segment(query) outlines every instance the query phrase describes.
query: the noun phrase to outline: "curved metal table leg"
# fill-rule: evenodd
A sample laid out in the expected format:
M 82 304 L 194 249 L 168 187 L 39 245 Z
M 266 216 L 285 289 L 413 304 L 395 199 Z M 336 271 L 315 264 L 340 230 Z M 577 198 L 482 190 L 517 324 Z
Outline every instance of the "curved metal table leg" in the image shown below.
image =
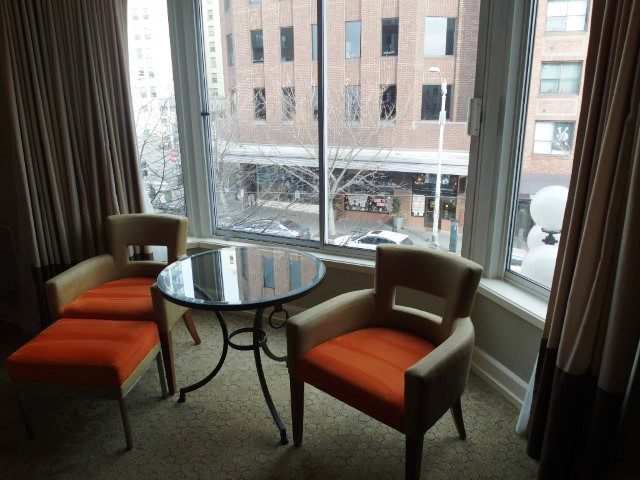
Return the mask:
M 273 419 L 277 426 L 280 432 L 280 443 L 284 445 L 288 444 L 286 429 L 275 407 L 267 385 L 262 366 L 259 339 L 257 333 L 262 327 L 263 308 L 259 308 L 256 312 L 254 320 L 254 332 L 253 337 L 254 355 L 258 376 L 264 397 Z
M 224 319 L 219 311 L 214 311 L 219 321 L 223 336 L 223 349 L 219 360 L 212 372 L 203 379 L 196 383 L 180 389 L 180 393 L 178 403 L 184 403 L 186 400 L 186 393 L 193 391 L 202 387 L 212 380 L 218 373 L 222 367 L 226 358 L 229 343 L 228 330 Z

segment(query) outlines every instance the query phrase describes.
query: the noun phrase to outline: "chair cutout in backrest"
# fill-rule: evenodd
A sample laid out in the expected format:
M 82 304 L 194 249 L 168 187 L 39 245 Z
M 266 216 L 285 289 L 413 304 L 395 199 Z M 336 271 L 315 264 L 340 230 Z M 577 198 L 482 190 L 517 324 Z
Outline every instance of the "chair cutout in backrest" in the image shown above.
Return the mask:
M 426 337 L 436 343 L 441 343 L 449 336 L 454 319 L 469 316 L 482 270 L 474 263 L 454 255 L 426 248 L 409 247 L 390 245 L 380 245 L 377 249 L 374 287 L 375 291 L 377 324 L 392 324 L 396 327 L 407 330 Z M 397 287 L 405 287 L 432 295 L 444 300 L 444 309 L 441 318 L 432 313 L 405 306 L 397 305 L 395 299 Z
M 185 253 L 188 222 L 186 218 L 170 215 L 135 214 L 109 216 L 107 220 L 107 232 L 110 251 L 114 259 L 117 271 L 122 277 L 147 276 L 156 276 L 166 266 L 165 262 L 150 260 L 131 260 L 129 256 L 129 247 L 133 245 L 154 245 L 167 247 L 167 262 L 172 263 Z

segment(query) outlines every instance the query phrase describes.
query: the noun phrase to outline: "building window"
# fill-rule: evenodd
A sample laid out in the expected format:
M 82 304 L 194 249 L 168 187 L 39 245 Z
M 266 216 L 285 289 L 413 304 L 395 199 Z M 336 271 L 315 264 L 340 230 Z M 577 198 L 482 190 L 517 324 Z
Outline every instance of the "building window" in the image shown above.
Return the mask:
M 296 105 L 295 98 L 295 87 L 282 87 L 282 111 L 284 120 L 291 120 L 294 118 Z
M 152 98 L 156 98 L 157 97 L 157 93 L 156 88 L 155 86 L 150 86 L 150 95 Z
M 266 93 L 264 88 L 254 88 L 253 92 L 254 100 L 254 118 L 257 120 L 266 120 Z
M 234 48 L 233 43 L 233 39 L 232 34 L 227 34 L 226 37 L 227 44 L 228 64 L 230 66 L 234 66 L 235 62 Z
M 432 121 L 439 120 L 439 116 L 441 108 L 442 98 L 442 89 L 440 84 L 422 85 L 422 97 L 421 120 L 426 121 Z M 447 93 L 445 101 L 446 119 L 451 120 L 451 106 L 452 86 L 447 84 Z
M 252 59 L 253 63 L 263 63 L 264 61 L 263 35 L 263 30 L 250 30 L 251 37 Z
M 424 45 L 424 56 L 436 56 L 453 55 L 455 46 L 456 18 L 427 17 L 425 20 Z
M 141 98 L 145 98 L 147 97 L 147 93 L 145 88 L 143 87 L 139 89 L 139 94 Z
M 214 37 L 215 33 L 214 28 L 213 26 L 208 26 L 208 36 L 210 37 Z
M 395 119 L 396 115 L 396 111 L 397 91 L 396 85 L 381 85 L 381 94 L 380 117 L 381 120 L 390 120 Z
M 149 70 L 148 74 L 149 78 L 155 78 L 155 72 L 153 70 Z
M 216 68 L 217 66 L 217 61 L 216 57 L 211 57 L 210 60 L 210 67 L 212 68 Z
M 209 21 L 215 20 L 214 19 L 214 13 L 212 9 L 209 9 L 207 12 L 207 17 Z
M 541 70 L 540 93 L 555 94 L 578 94 L 580 86 L 580 82 L 582 67 L 582 62 L 543 62 Z
M 262 0 L 250 0 L 250 5 L 260 5 L 262 2 Z
M 294 57 L 294 44 L 293 27 L 284 27 L 280 29 L 281 61 L 293 61 Z
M 574 122 L 556 122 L 538 121 L 535 123 L 534 144 L 533 151 L 536 154 L 553 155 L 571 155 L 573 147 Z
M 549 0 L 547 6 L 546 31 L 550 32 L 573 31 L 585 31 L 587 24 L 587 14 L 588 0 Z
M 399 22 L 398 18 L 387 18 L 382 20 L 382 56 L 398 56 L 398 51 Z
M 289 289 L 294 290 L 300 288 L 302 284 L 302 271 L 301 264 L 300 260 L 289 260 Z
M 224 8 L 225 12 L 228 12 L 230 10 L 230 6 L 231 0 L 224 0 Z
M 351 21 L 345 23 L 345 57 L 348 59 L 358 59 L 361 55 L 361 21 Z
M 216 52 L 216 49 L 214 41 L 213 43 L 212 41 L 209 45 L 209 51 L 212 53 Z
M 345 88 L 345 115 L 348 120 L 356 121 L 360 119 L 361 111 L 361 90 L 360 85 L 347 85 Z
M 312 86 L 312 116 L 314 120 L 318 120 L 318 106 L 319 102 L 318 93 L 318 86 Z
M 317 28 L 317 24 L 313 24 L 311 25 L 312 29 L 312 60 L 315 61 L 318 59 L 318 43 Z
M 213 84 L 217 84 L 218 80 L 217 73 L 212 73 L 211 78 L 211 80 Z

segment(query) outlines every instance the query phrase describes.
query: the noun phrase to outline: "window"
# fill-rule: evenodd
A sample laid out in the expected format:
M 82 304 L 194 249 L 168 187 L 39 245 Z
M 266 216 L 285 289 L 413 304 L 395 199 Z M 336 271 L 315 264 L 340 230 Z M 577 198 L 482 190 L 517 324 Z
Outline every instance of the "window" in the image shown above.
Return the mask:
M 257 120 L 266 120 L 266 94 L 264 88 L 254 88 L 253 92 L 254 100 L 254 118 Z
M 361 57 L 361 21 L 351 21 L 345 23 L 345 57 L 348 59 L 356 59 Z
M 215 68 L 216 68 L 217 64 L 217 60 L 216 57 L 212 56 L 210 59 L 210 67 Z
M 555 94 L 578 94 L 580 86 L 580 82 L 582 67 L 582 62 L 543 62 L 541 69 L 540 93 Z
M 250 30 L 251 37 L 252 59 L 253 63 L 263 63 L 264 61 L 263 35 L 263 30 Z
M 208 26 L 208 36 L 210 37 L 214 37 L 215 33 L 214 31 L 214 27 L 212 26 Z
M 301 264 L 300 260 L 289 260 L 289 286 L 291 290 L 297 289 L 301 287 L 302 283 L 302 271 Z
M 262 0 L 250 0 L 250 5 L 260 5 L 262 2 Z
M 225 12 L 228 12 L 230 10 L 230 6 L 231 0 L 224 0 L 224 8 Z
M 295 114 L 296 103 L 295 102 L 295 87 L 282 87 L 282 111 L 284 120 L 292 120 Z
M 214 11 L 211 9 L 210 8 L 207 12 L 207 19 L 210 21 L 214 20 Z
M 237 90 L 233 88 L 230 92 L 230 111 L 231 115 L 235 115 L 237 111 Z
M 424 56 L 441 56 L 454 54 L 456 23 L 456 18 L 451 18 L 427 17 L 425 20 L 424 45 Z
M 574 122 L 559 122 L 537 121 L 535 125 L 535 130 L 533 151 L 535 154 L 554 155 L 571 155 L 573 147 L 573 140 Z
M 382 85 L 381 88 L 381 95 L 380 118 L 382 120 L 390 120 L 395 119 L 396 115 L 396 100 L 397 94 L 396 85 Z
M 270 257 L 262 256 L 263 268 L 263 287 L 266 288 L 275 289 L 275 263 L 274 258 Z
M 209 50 L 211 53 L 216 52 L 216 47 L 214 42 L 211 42 L 209 45 Z
M 359 85 L 347 85 L 345 88 L 345 115 L 347 119 L 356 121 L 360 119 L 361 109 L 361 105 L 360 96 L 361 90 Z
M 314 120 L 318 120 L 318 87 L 316 86 L 312 86 L 312 116 Z
M 313 61 L 317 61 L 318 57 L 318 43 L 317 28 L 317 24 L 313 24 L 312 26 L 311 24 L 312 30 L 312 59 Z
M 227 46 L 228 64 L 230 66 L 234 66 L 235 62 L 233 39 L 232 34 L 227 34 L 229 35 L 226 35 Z
M 442 88 L 440 84 L 432 85 L 422 85 L 422 97 L 421 120 L 426 121 L 435 121 L 439 120 L 442 101 Z M 445 103 L 446 119 L 451 120 L 451 108 L 452 86 L 447 84 L 447 89 Z
M 149 12 L 140 8 L 149 4 L 147 0 L 129 0 L 127 4 L 129 11 L 142 11 L 150 31 L 154 31 L 154 43 L 148 41 L 149 34 L 146 30 L 142 39 L 128 32 L 128 59 L 130 67 L 130 88 L 137 148 L 137 159 L 144 173 L 142 180 L 143 191 L 147 198 L 145 203 L 150 204 L 154 213 L 165 213 L 185 215 L 186 211 L 179 138 L 176 113 L 174 108 L 175 102 L 171 64 L 171 48 L 169 40 L 169 28 L 166 2 L 159 2 L 154 8 L 154 16 L 150 18 Z M 153 85 L 148 85 L 145 73 L 153 80 Z M 139 55 L 151 45 L 151 52 L 147 50 L 146 55 Z
M 548 0 L 547 6 L 546 29 L 549 32 L 576 31 L 584 31 L 587 26 L 587 12 L 588 0 Z
M 382 51 L 382 56 L 398 56 L 398 50 L 399 22 L 397 18 L 387 18 L 382 20 L 382 33 L 381 37 Z
M 293 61 L 294 57 L 294 46 L 293 27 L 284 27 L 280 29 L 281 61 Z

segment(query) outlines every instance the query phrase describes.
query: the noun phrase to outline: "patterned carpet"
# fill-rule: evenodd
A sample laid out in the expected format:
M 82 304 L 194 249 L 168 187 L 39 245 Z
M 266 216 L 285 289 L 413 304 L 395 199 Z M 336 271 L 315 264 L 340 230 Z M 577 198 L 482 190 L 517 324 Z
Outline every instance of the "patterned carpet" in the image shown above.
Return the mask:
M 4 369 L 0 369 L 0 479 L 262 479 L 403 479 L 404 442 L 401 434 L 310 387 L 306 391 L 305 434 L 303 447 L 280 446 L 278 433 L 262 397 L 251 352 L 230 351 L 224 369 L 208 386 L 189 395 L 185 404 L 176 404 L 177 397 L 161 401 L 157 370 L 150 369 L 129 396 L 129 412 L 135 446 L 134 451 L 124 452 L 124 438 L 117 402 L 91 399 L 31 396 L 26 402 L 37 435 L 33 441 L 26 440 L 15 396 L 8 385 Z M 535 463 L 525 455 L 523 440 L 514 433 L 517 410 L 476 376 L 471 375 L 462 403 L 468 435 L 467 441 L 458 440 L 450 414 L 445 416 L 426 434 L 423 462 L 423 479 L 527 479 L 535 476 Z M 194 345 L 183 325 L 178 325 L 174 333 L 178 381 L 183 385 L 199 380 L 212 368 L 220 353 L 219 330 L 212 315 L 193 312 L 203 341 L 199 347 Z M 275 402 L 286 424 L 290 425 L 288 385 L 285 365 L 264 359 L 266 375 Z M 0 342 L 0 353 L 2 360 L 25 340 L 5 334 Z M 269 338 L 275 352 L 284 352 L 284 331 L 278 331 Z M 231 329 L 248 324 L 245 318 L 226 316 Z

